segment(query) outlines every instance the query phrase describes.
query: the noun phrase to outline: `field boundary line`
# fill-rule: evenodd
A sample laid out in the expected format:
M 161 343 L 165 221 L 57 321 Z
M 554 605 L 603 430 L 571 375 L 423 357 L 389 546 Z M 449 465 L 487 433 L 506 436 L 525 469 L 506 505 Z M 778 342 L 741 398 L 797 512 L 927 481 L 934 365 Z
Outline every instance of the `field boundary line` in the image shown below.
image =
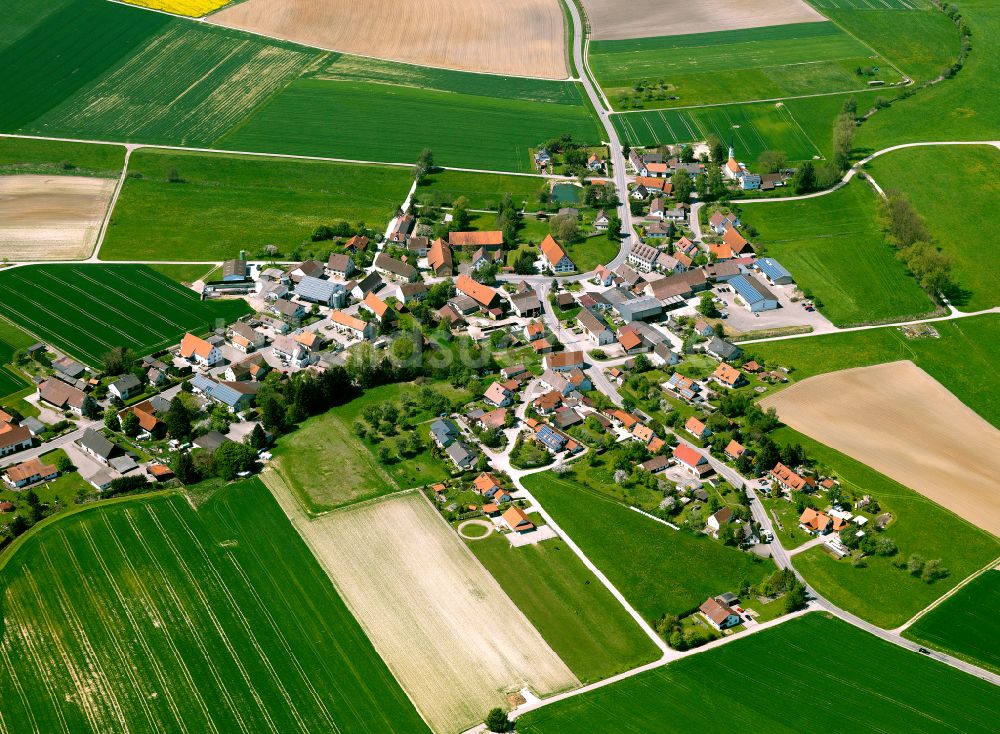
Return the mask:
M 136 148 L 131 144 L 125 144 L 125 155 L 120 176 L 110 199 L 103 218 L 102 224 L 92 250 L 85 260 L 90 261 L 96 261 L 103 244 L 113 213 L 127 177 L 130 158 L 132 151 Z
M 1000 557 L 997 557 L 984 567 L 974 572 L 960 582 L 954 587 L 917 613 L 902 625 L 890 631 L 900 635 L 920 619 L 928 613 L 932 611 L 964 587 L 982 575 L 997 568 L 1000 563 Z

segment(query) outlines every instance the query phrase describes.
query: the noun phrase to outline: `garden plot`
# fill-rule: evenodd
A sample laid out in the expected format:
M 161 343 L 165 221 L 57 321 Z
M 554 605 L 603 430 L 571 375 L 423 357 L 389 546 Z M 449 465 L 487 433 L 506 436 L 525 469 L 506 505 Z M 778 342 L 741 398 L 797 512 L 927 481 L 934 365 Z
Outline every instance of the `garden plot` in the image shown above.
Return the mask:
M 407 493 L 333 512 L 313 521 L 306 520 L 277 475 L 266 471 L 264 479 L 281 502 L 386 663 L 434 731 L 459 731 L 476 724 L 491 707 L 506 705 L 505 694 L 527 687 L 542 697 L 580 684 L 576 678 L 492 577 L 420 493 Z
M 112 179 L 68 176 L 17 175 L 13 176 L 0 176 L 0 257 L 6 260 L 65 260 L 86 258 L 93 249 L 116 182 Z
M 801 0 L 758 0 L 754 3 L 743 0 L 695 0 L 687 2 L 676 0 L 635 0 L 624 5 L 617 0 L 582 0 L 591 28 L 593 40 L 638 38 L 747 28 L 826 20 L 818 12 Z
M 360 0 L 249 0 L 224 9 L 209 19 L 214 23 L 323 48 L 429 66 L 524 76 L 563 78 L 567 77 L 564 22 L 560 0 L 512 0 L 499 4 L 462 0 L 377 0 L 371 3 Z
M 774 407 L 784 424 L 838 450 L 913 489 L 986 531 L 1000 536 L 1000 499 L 995 478 L 1000 475 L 1000 433 L 910 360 L 879 365 L 839 371 L 807 379 L 761 401 L 764 408 Z

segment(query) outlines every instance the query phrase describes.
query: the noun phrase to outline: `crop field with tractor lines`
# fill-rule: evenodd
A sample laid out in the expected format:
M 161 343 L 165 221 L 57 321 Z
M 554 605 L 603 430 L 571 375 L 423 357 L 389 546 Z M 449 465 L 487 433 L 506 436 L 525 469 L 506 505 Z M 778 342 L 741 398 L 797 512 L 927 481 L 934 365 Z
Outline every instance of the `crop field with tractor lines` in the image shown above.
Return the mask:
M 215 327 L 217 319 L 232 320 L 250 309 L 243 301 L 202 302 L 194 292 L 142 265 L 64 265 L 60 264 L 9 269 L 0 273 L 0 286 L 6 294 L 0 306 L 0 315 L 49 343 L 90 365 L 99 365 L 102 355 L 117 346 L 129 347 L 137 354 L 146 354 L 176 343 L 186 331 L 204 333 Z
M 392 729 L 426 733 L 427 729 L 316 562 L 259 481 L 253 480 L 221 490 L 196 511 L 178 494 L 161 494 L 92 506 L 39 529 L 7 554 L 1 572 L 4 622 L 0 642 L 0 728 L 34 732 L 176 731 L 181 732 L 352 732 L 371 734 Z

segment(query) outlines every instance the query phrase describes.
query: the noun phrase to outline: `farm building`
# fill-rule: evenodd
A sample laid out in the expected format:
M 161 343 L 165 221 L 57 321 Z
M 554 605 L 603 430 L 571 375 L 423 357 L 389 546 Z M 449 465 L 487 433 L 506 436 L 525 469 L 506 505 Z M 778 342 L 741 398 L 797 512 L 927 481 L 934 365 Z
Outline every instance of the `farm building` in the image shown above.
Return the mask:
M 390 279 L 402 280 L 408 282 L 413 282 L 417 280 L 418 272 L 412 265 L 393 258 L 383 253 L 379 253 L 375 258 L 373 264 L 374 270 L 381 275 Z
M 449 244 L 452 249 L 478 249 L 482 247 L 488 250 L 495 250 L 501 248 L 503 244 L 503 233 L 500 231 L 478 231 L 474 232 L 449 232 Z
M 438 237 L 431 245 L 428 254 L 428 266 L 436 277 L 451 276 L 453 268 L 453 260 L 451 247 L 442 239 Z
M 602 346 L 613 343 L 615 338 L 614 333 L 603 319 L 588 310 L 582 309 L 578 315 L 577 320 L 579 324 L 584 330 L 591 341 L 598 346 Z
M 236 259 L 224 261 L 222 267 L 222 281 L 227 282 L 236 282 L 246 280 L 248 271 L 246 260 Z
M 305 301 L 329 307 L 340 308 L 344 306 L 347 296 L 345 286 L 342 284 L 310 276 L 305 276 L 299 281 L 294 290 L 296 296 Z
M 795 282 L 788 270 L 777 261 L 769 257 L 763 257 L 756 261 L 756 268 L 767 281 L 772 285 L 786 285 Z
M 329 256 L 326 268 L 331 276 L 341 279 L 345 279 L 355 272 L 356 268 L 350 256 L 346 254 L 333 253 Z
M 739 275 L 728 281 L 735 291 L 743 300 L 749 310 L 754 313 L 779 308 L 779 302 L 777 296 L 762 283 L 752 275 Z
M 52 406 L 59 410 L 69 410 L 78 415 L 82 415 L 82 408 L 86 395 L 82 390 L 53 378 L 39 384 L 38 393 L 39 400 Z

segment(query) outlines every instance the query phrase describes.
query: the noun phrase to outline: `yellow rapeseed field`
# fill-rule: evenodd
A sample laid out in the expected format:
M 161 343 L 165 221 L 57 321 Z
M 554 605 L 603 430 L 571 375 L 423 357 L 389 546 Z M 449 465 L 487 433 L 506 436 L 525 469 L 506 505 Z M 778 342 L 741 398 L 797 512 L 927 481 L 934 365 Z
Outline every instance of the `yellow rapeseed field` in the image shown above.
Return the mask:
M 191 17 L 200 17 L 229 3 L 231 0 L 124 0 L 130 4 Z

